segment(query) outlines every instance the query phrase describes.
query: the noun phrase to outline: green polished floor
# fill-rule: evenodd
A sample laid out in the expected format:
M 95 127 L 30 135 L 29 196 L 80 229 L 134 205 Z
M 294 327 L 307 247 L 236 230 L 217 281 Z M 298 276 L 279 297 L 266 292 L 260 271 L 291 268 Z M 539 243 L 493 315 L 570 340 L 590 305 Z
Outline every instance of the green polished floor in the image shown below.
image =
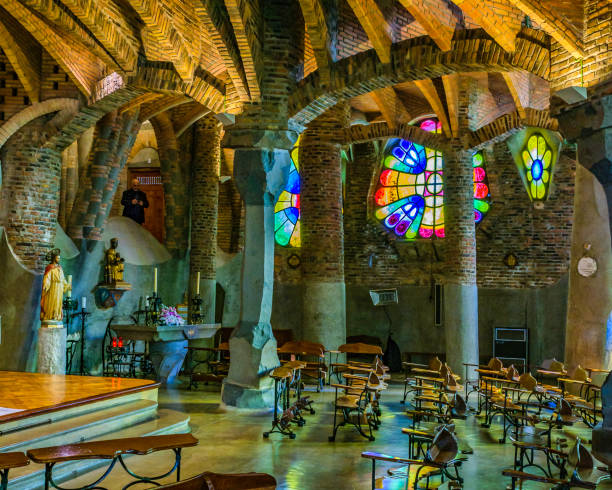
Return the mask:
M 403 406 L 399 402 L 401 398 L 401 385 L 392 383 L 383 398 L 383 424 L 377 432 L 375 442 L 368 442 L 350 428 L 340 429 L 335 443 L 330 443 L 327 439 L 331 432 L 333 391 L 313 394 L 316 415 L 308 415 L 306 426 L 296 429 L 297 437 L 294 441 L 275 433 L 267 440 L 261 434 L 270 428 L 271 414 L 247 414 L 219 410 L 220 395 L 218 386 L 208 386 L 196 391 L 170 389 L 160 390 L 160 407 L 183 411 L 190 414 L 193 433 L 200 441 L 199 447 L 184 450 L 182 471 L 184 479 L 204 471 L 225 472 L 265 472 L 276 476 L 279 489 L 301 490 L 328 489 L 333 490 L 370 489 L 371 463 L 359 457 L 362 451 L 378 451 L 400 456 L 407 456 L 405 449 L 407 438 L 399 429 L 409 425 L 409 420 L 403 413 Z M 510 441 L 501 446 L 497 441 L 501 434 L 500 426 L 496 423 L 489 429 L 481 428 L 478 418 L 470 416 L 467 421 L 457 423 L 457 433 L 467 441 L 474 451 L 461 469 L 465 489 L 505 489 L 510 480 L 501 476 L 501 469 L 512 465 L 513 449 Z M 138 458 L 129 458 L 135 469 L 159 471 L 170 464 L 171 453 L 167 452 Z M 553 438 L 566 437 L 570 443 L 578 435 L 584 440 L 590 440 L 590 430 L 580 424 L 564 433 L 556 430 Z M 128 481 L 120 468 L 116 468 L 104 486 L 111 489 L 120 488 Z M 73 487 L 91 480 L 93 474 L 70 482 L 66 486 Z M 523 488 L 548 488 L 540 484 L 525 484 Z M 386 488 L 405 488 L 398 481 Z M 612 488 L 610 482 L 597 487 L 604 489 Z

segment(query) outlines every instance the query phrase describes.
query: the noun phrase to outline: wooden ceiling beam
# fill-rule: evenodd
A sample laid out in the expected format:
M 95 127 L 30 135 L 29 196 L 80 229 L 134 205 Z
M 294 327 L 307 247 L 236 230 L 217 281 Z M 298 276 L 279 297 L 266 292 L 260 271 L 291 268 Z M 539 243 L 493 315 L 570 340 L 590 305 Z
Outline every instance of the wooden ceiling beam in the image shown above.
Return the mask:
M 156 61 L 171 61 L 182 80 L 188 83 L 192 82 L 197 61 L 191 56 L 191 52 L 185 40 L 175 29 L 173 19 L 169 11 L 165 8 L 160 0 L 128 0 L 130 4 L 139 15 L 146 26 L 140 31 L 146 54 L 148 59 Z
M 41 78 L 42 53 L 40 46 L 31 36 L 28 32 L 19 25 L 4 9 L 0 9 L 0 47 L 4 52 L 16 73 L 31 101 L 35 103 L 39 101 Z
M 258 101 L 261 99 L 261 92 L 260 81 L 262 62 L 262 48 L 258 33 L 253 31 L 255 26 L 259 21 L 258 17 L 251 0 L 225 0 L 225 5 L 227 9 L 241 57 L 245 75 L 250 94 L 251 100 Z
M 438 118 L 442 126 L 443 133 L 449 138 L 452 138 L 452 131 L 447 116 L 446 111 L 433 82 L 431 79 L 425 79 L 423 80 L 418 80 L 413 83 L 420 89 L 422 93 L 429 103 L 432 109 Z
M 231 22 L 225 8 L 223 8 L 223 3 L 218 0 L 202 0 L 197 2 L 195 9 L 197 14 L 207 30 L 211 40 L 217 51 L 226 69 L 239 98 L 242 102 L 246 102 L 250 100 L 250 96 L 247 82 L 242 63 L 238 46 L 234 37 Z
M 529 94 L 530 86 L 529 73 L 525 72 L 520 72 L 502 72 L 502 75 L 506 83 L 514 101 L 516 109 L 522 119 L 526 119 L 526 109 L 529 105 Z
M 444 88 L 449 122 L 452 136 L 457 139 L 460 133 L 459 126 L 459 74 L 442 75 L 442 80 Z
M 321 4 L 321 0 L 299 0 L 306 27 L 314 53 L 319 72 L 328 82 L 329 76 L 328 72 L 331 61 L 330 49 L 331 45 L 331 37 L 329 34 L 325 17 L 325 13 Z
M 391 62 L 391 49 L 392 41 L 390 33 L 391 29 L 380 9 L 374 0 L 347 0 L 355 15 L 366 33 L 376 52 L 381 62 L 386 64 Z
M 105 73 L 105 64 L 83 45 L 57 32 L 55 28 L 44 21 L 17 0 L 0 0 L 0 5 L 5 9 L 26 29 L 57 62 L 75 84 L 79 90 L 90 97 L 95 83 L 103 78 Z
M 514 52 L 516 36 L 517 32 L 511 28 L 507 21 L 493 9 L 486 0 L 452 0 L 458 6 L 473 19 L 505 50 L 509 52 Z
M 538 24 L 540 28 L 546 32 L 570 53 L 577 58 L 583 58 L 587 55 L 581 46 L 582 42 L 576 34 L 568 25 L 563 17 L 559 15 L 554 9 L 550 9 L 542 5 L 540 0 L 511 0 L 509 1 Z
M 399 0 L 404 7 L 421 25 L 442 51 L 449 51 L 451 48 L 451 44 L 456 24 L 456 20 L 446 1 L 442 0 Z

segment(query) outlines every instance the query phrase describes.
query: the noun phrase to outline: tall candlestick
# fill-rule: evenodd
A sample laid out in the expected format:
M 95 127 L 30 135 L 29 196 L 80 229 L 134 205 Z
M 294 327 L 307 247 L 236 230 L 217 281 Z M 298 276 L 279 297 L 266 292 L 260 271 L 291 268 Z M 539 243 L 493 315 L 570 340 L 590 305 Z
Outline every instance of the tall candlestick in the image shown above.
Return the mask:
M 67 292 L 67 297 L 70 298 L 71 298 L 72 294 L 72 275 L 70 275 L 69 274 L 68 279 L 69 288 Z
M 196 294 L 199 295 L 200 293 L 200 271 L 197 272 L 196 289 Z
M 84 295 L 82 298 L 82 309 L 86 309 L 86 299 L 87 299 Z
M 157 293 L 157 277 L 158 272 L 157 268 L 154 268 L 154 293 Z

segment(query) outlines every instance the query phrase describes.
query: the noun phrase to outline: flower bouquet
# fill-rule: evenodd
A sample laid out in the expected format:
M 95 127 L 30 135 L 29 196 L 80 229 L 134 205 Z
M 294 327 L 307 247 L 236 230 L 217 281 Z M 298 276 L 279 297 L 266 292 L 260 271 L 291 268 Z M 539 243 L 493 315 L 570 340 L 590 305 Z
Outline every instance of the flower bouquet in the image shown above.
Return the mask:
M 160 324 L 165 325 L 171 326 L 178 325 L 184 325 L 185 321 L 178 313 L 175 307 L 162 306 L 160 316 Z

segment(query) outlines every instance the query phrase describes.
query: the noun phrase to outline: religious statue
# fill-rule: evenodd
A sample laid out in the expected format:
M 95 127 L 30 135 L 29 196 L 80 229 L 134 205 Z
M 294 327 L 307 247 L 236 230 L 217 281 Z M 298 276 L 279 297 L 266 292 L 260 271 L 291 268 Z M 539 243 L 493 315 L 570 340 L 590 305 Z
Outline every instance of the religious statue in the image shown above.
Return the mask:
M 118 242 L 118 238 L 112 238 L 110 242 L 110 248 L 105 253 L 105 284 L 114 285 L 123 283 L 123 275 L 125 258 L 124 260 L 117 251 Z
M 71 286 L 65 278 L 62 268 L 59 264 L 60 260 L 60 249 L 54 249 L 46 255 L 50 263 L 47 266 L 44 273 L 42 290 L 40 318 L 42 323 L 61 326 L 62 324 L 63 313 L 62 306 L 64 293 L 70 290 Z

